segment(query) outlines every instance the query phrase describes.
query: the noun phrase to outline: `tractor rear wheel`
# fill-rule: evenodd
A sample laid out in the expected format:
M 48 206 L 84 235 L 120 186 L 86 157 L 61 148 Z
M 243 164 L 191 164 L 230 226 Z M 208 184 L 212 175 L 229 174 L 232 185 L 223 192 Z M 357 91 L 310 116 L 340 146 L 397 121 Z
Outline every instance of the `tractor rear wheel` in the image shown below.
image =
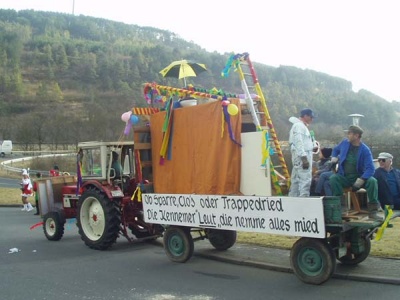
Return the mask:
M 234 245 L 236 241 L 237 235 L 236 231 L 226 230 L 208 229 L 207 232 L 207 236 L 212 246 L 217 250 L 222 251 L 226 250 L 230 248 Z
M 194 248 L 194 244 L 193 239 L 190 232 L 190 228 L 187 227 L 171 226 L 166 229 L 163 239 L 165 251 L 168 257 L 171 261 L 176 262 L 183 263 L 190 259 L 193 254 Z
M 45 213 L 43 220 L 43 230 L 45 235 L 48 240 L 53 241 L 59 241 L 62 237 L 64 233 L 64 222 L 62 222 L 59 213 L 55 212 L 50 212 L 46 214 Z
M 77 224 L 81 238 L 89 248 L 97 250 L 105 250 L 111 247 L 116 241 L 119 235 L 120 225 L 121 221 L 119 212 L 112 201 L 103 193 L 100 190 L 90 189 L 84 192 L 80 198 L 78 204 Z

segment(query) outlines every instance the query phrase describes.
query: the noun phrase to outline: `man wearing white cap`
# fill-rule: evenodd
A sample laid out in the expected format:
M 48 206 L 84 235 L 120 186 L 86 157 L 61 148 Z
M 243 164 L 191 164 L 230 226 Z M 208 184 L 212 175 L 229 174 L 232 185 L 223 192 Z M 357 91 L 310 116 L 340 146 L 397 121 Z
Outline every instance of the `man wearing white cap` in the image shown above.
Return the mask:
M 290 189 L 288 195 L 292 197 L 305 197 L 310 196 L 310 189 L 312 178 L 312 165 L 311 167 L 314 144 L 313 138 L 310 133 L 308 126 L 312 123 L 314 116 L 313 110 L 306 108 L 300 111 L 300 118 L 291 117 L 289 121 L 293 123 L 289 136 L 289 143 L 291 152 L 293 169 L 292 169 Z
M 396 210 L 400 210 L 400 170 L 392 167 L 393 157 L 390 153 L 383 152 L 378 155 L 379 168 L 376 169 L 374 175 L 378 182 L 378 195 L 382 208 L 386 205 L 392 206 L 390 207 Z

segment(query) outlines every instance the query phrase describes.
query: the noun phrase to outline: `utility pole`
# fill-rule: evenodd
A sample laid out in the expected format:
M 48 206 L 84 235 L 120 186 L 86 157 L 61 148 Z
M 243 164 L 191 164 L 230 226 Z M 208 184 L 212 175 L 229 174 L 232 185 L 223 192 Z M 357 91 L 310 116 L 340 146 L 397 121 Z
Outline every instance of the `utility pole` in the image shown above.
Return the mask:
M 73 0 L 72 11 L 72 15 L 74 15 L 74 14 L 75 0 Z

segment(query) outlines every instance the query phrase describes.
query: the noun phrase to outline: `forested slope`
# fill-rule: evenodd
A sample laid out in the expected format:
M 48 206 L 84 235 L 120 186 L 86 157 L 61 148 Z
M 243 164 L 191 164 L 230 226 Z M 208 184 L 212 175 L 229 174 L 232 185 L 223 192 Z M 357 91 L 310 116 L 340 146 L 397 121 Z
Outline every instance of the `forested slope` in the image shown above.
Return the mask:
M 90 17 L 46 12 L 29 11 L 0 10 L 0 138 L 28 144 L 52 143 L 56 146 L 86 140 L 113 140 L 118 138 L 124 126 L 120 119 L 121 114 L 134 106 L 146 106 L 143 96 L 143 82 L 155 82 L 165 85 L 181 86 L 182 82 L 172 78 L 163 78 L 158 72 L 174 60 L 189 59 L 206 64 L 208 71 L 195 78 L 188 78 L 188 82 L 198 87 L 209 89 L 215 88 L 234 93 L 241 93 L 239 77 L 232 72 L 228 78 L 222 78 L 220 74 L 230 54 L 209 53 L 200 46 L 184 40 L 174 33 L 156 28 L 143 27 Z M 338 138 L 351 121 L 348 114 L 359 113 L 365 115 L 361 125 L 378 139 L 384 132 L 394 136 L 397 128 L 397 116 L 400 106 L 397 102 L 391 103 L 367 91 L 353 92 L 351 82 L 311 70 L 305 70 L 290 66 L 271 67 L 254 62 L 261 86 L 268 101 L 268 107 L 279 137 L 286 140 L 290 126 L 288 118 L 304 107 L 312 107 L 318 116 L 313 126 L 320 138 Z

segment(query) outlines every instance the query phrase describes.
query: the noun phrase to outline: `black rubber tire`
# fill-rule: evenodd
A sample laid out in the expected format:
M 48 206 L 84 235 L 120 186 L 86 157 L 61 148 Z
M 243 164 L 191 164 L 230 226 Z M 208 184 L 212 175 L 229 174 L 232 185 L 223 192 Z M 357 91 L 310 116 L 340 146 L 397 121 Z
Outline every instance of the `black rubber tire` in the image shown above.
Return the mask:
M 302 281 L 309 284 L 320 285 L 329 279 L 335 271 L 336 265 L 335 255 L 330 245 L 324 240 L 312 238 L 306 238 L 302 237 L 296 242 L 291 249 L 290 258 L 292 268 L 296 276 Z
M 82 194 L 78 202 L 77 224 L 81 238 L 89 248 L 97 250 L 105 250 L 111 247 L 116 241 L 119 235 L 120 225 L 121 222 L 120 217 L 120 213 L 112 201 L 103 193 L 95 189 L 89 189 Z
M 237 234 L 236 231 L 226 230 L 209 229 L 205 232 L 207 232 L 207 236 L 211 245 L 217 250 L 222 251 L 226 250 L 232 247 L 235 243 L 237 238 Z
M 365 249 L 363 252 L 356 254 L 352 253 L 348 255 L 338 258 L 338 262 L 339 261 L 344 265 L 356 265 L 362 262 L 369 256 L 371 249 L 371 240 L 369 239 L 364 239 L 365 245 L 364 244 Z
M 190 232 L 190 228 L 174 226 L 171 226 L 166 229 L 163 239 L 164 245 L 164 249 L 169 259 L 174 262 L 183 263 L 190 259 L 193 254 L 194 250 L 194 244 L 193 239 Z
M 59 213 L 55 212 L 50 212 L 46 214 L 45 214 L 43 218 L 43 230 L 45 235 L 48 240 L 53 241 L 58 241 L 63 237 L 64 231 L 64 223 L 66 222 L 62 222 Z

